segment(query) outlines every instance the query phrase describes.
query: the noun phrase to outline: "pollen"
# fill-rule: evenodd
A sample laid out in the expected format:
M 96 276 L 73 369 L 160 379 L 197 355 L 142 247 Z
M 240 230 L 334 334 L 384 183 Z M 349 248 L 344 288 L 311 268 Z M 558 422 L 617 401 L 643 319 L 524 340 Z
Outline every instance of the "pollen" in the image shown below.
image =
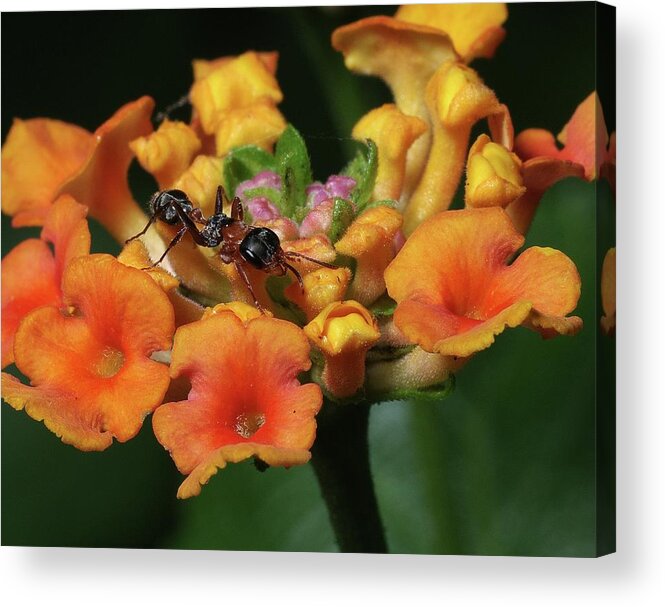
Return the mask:
M 125 356 L 121 351 L 111 347 L 105 347 L 100 356 L 94 364 L 93 369 L 94 373 L 104 378 L 109 378 L 114 376 L 119 372 L 123 365 L 125 360 Z

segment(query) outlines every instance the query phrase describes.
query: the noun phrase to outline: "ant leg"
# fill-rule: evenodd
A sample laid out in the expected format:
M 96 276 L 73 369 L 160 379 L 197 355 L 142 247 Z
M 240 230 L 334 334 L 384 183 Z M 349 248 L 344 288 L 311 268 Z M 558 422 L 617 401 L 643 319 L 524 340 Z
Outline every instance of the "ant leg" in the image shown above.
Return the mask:
M 244 210 L 240 198 L 236 196 L 232 201 L 231 214 L 231 218 L 236 220 L 243 221 L 244 219 Z
M 300 286 L 302 292 L 304 292 L 304 285 L 302 277 L 295 267 L 284 261 L 281 263 L 292 272 L 296 278 Z
M 201 235 L 201 233 L 190 215 L 182 209 L 179 205 L 175 204 L 173 208 L 181 221 L 183 225 L 183 229 L 189 232 L 196 244 L 203 246 L 209 246 L 205 239 Z M 195 218 L 199 217 L 199 213 L 194 213 Z M 203 223 L 205 221 L 201 213 L 200 217 L 203 219 Z M 200 214 L 200 209 L 198 209 L 198 210 Z
M 242 266 L 238 261 L 234 261 L 234 265 L 238 273 L 244 282 L 251 295 L 258 310 L 265 314 L 266 310 L 259 302 L 254 291 L 248 276 L 245 270 Z
M 338 269 L 335 265 L 312 258 L 302 254 L 296 252 L 284 251 L 284 256 L 290 259 L 303 259 L 317 264 L 323 267 L 331 269 Z
M 152 265 L 142 269 L 151 269 L 158 265 L 165 257 L 168 253 L 182 238 L 187 231 L 187 227 L 185 226 L 180 229 L 170 243 L 164 252 L 159 259 L 155 261 Z
M 138 233 L 125 241 L 125 245 L 145 234 L 149 228 L 155 221 L 157 217 L 157 214 L 153 214 L 149 219 L 145 227 Z
M 200 223 L 205 223 L 206 221 L 205 217 L 204 217 L 201 209 L 197 207 L 194 207 L 189 213 L 190 218 L 195 222 Z

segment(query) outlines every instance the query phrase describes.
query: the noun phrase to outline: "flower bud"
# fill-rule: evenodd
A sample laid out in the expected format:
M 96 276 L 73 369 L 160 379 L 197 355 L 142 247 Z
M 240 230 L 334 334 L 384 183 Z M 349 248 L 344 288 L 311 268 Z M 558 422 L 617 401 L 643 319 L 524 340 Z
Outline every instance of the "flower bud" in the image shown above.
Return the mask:
M 377 324 L 370 312 L 356 301 L 349 300 L 342 302 L 336 302 L 329 305 L 303 329 L 312 343 L 320 349 L 325 359 L 325 364 L 322 376 L 323 383 L 327 390 L 336 397 L 342 398 L 352 396 L 363 385 L 365 374 L 365 354 L 380 337 Z
M 505 208 L 509 204 L 521 196 L 526 190 L 522 182 L 521 169 L 521 162 L 518 157 L 499 144 L 492 142 L 487 135 L 480 135 L 470 150 L 467 163 L 467 177 L 465 195 L 466 206 L 475 207 L 500 206 Z

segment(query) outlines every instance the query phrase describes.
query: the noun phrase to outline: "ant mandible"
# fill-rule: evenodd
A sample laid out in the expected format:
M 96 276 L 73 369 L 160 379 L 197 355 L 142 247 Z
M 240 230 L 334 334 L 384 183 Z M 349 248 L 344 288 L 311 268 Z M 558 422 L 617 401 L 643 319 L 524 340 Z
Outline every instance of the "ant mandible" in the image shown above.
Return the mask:
M 226 195 L 221 184 L 217 189 L 214 215 L 204 218 L 200 209 L 194 206 L 185 192 L 175 189 L 156 192 L 151 198 L 149 204 L 151 215 L 144 229 L 126 241 L 128 243 L 146 233 L 150 226 L 158 219 L 170 225 L 180 225 L 180 228 L 163 253 L 150 267 L 154 267 L 162 261 L 170 250 L 188 233 L 197 245 L 210 248 L 219 247 L 218 255 L 225 264 L 233 264 L 249 291 L 257 308 L 264 311 L 255 294 L 245 268 L 246 265 L 273 275 L 284 276 L 289 269 L 297 280 L 301 288 L 304 288 L 302 278 L 297 269 L 286 260 L 303 259 L 334 270 L 335 266 L 299 253 L 283 250 L 278 235 L 268 228 L 249 225 L 244 222 L 244 210 L 240 199 L 235 196 L 231 204 L 231 217 L 222 212 Z M 203 225 L 200 229 L 197 224 Z

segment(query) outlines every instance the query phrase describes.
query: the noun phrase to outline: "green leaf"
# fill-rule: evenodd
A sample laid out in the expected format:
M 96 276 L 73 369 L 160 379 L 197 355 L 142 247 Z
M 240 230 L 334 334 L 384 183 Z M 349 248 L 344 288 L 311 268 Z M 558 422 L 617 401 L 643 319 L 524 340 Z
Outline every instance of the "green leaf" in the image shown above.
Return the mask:
M 258 187 L 254 188 L 246 189 L 243 193 L 243 198 L 247 200 L 259 197 L 263 197 L 267 199 L 274 204 L 279 204 L 281 194 L 280 191 L 273 188 L 267 187 Z
M 335 198 L 332 215 L 331 225 L 329 231 L 329 236 L 332 242 L 334 243 L 341 238 L 355 217 L 355 210 L 353 205 L 350 201 L 340 198 Z
M 223 169 L 226 192 L 229 197 L 233 198 L 238 184 L 252 178 L 257 174 L 265 170 L 276 171 L 277 166 L 275 158 L 263 149 L 253 145 L 248 145 L 233 149 L 227 156 L 225 160 Z
M 379 317 L 390 316 L 393 314 L 397 305 L 395 301 L 386 294 L 385 293 L 376 301 L 375 301 L 369 309 L 372 314 Z
M 356 185 L 354 189 L 351 193 L 351 200 L 355 205 L 357 213 L 362 212 L 366 208 L 370 201 L 376 178 L 378 166 L 378 150 L 376 144 L 369 138 L 363 150 L 358 151 L 357 155 L 347 166 L 342 173 L 352 178 L 356 181 Z
M 306 204 L 306 188 L 312 181 L 312 176 L 310 160 L 304 140 L 295 128 L 289 124 L 276 143 L 275 158 L 278 172 L 282 180 L 282 193 L 279 205 L 282 214 L 293 219 L 296 215 Z

